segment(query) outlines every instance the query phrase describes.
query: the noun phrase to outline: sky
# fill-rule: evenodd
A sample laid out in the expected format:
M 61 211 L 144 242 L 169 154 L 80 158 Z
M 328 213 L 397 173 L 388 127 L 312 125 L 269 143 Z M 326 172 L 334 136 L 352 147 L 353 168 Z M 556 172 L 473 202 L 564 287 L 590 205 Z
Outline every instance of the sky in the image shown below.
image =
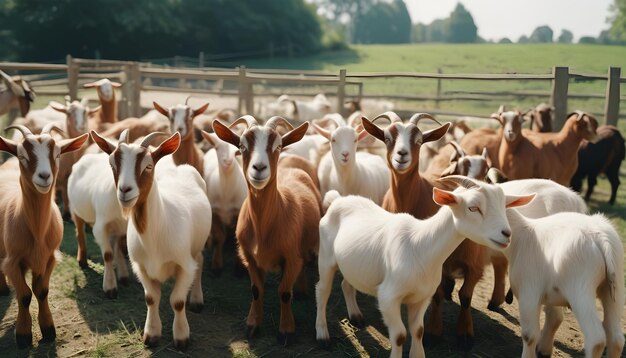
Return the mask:
M 409 10 L 413 23 L 423 23 L 428 24 L 437 18 L 447 18 L 459 1 L 471 13 L 478 28 L 479 35 L 484 38 L 497 40 L 503 37 L 507 37 L 515 42 L 522 35 L 529 36 L 536 27 L 543 25 L 549 25 L 554 32 L 555 41 L 564 28 L 572 32 L 576 41 L 582 36 L 590 36 L 597 37 L 600 32 L 608 28 L 607 18 L 610 14 L 609 7 L 614 0 L 460 0 L 404 0 Z

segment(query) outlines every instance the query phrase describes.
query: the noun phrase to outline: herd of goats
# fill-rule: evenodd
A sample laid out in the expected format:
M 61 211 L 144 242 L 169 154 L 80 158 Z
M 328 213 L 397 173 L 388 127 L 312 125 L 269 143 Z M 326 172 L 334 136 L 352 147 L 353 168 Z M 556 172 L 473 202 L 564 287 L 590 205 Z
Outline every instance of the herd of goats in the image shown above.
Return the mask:
M 48 302 L 49 282 L 56 262 L 55 253 L 63 237 L 63 216 L 75 222 L 80 267 L 87 267 L 85 224 L 91 226 L 104 261 L 103 288 L 106 297 L 117 298 L 118 284 L 130 281 L 126 253 L 143 287 L 147 309 L 143 338 L 145 345 L 156 346 L 163 332 L 159 311 L 162 281 L 176 279 L 169 300 L 174 313 L 173 332 L 174 347 L 183 351 L 189 344 L 190 331 L 184 307 L 198 313 L 203 307 L 202 273 L 205 247 L 212 249 L 210 268 L 216 273 L 223 269 L 223 247 L 229 229 L 235 228 L 237 244 L 236 265 L 245 268 L 250 276 L 252 301 L 246 322 L 248 338 L 254 337 L 262 324 L 265 272 L 281 271 L 278 293 L 280 307 L 279 344 L 292 343 L 296 328 L 291 306 L 293 297 L 307 292 L 306 263 L 317 260 L 320 278 L 316 286 L 316 333 L 319 344 L 329 345 L 326 309 L 336 271 L 340 271 L 349 320 L 358 327 L 364 320 L 356 300 L 356 290 L 376 297 L 389 334 L 392 357 L 401 357 L 404 342 L 411 339 L 410 357 L 425 357 L 423 341 L 437 342 L 443 333 L 443 301 L 452 297 L 456 277 L 464 280 L 458 292 L 461 307 L 456 328 L 458 346 L 469 351 L 475 340 L 470 308 L 473 292 L 488 264 L 494 267 L 494 287 L 488 308 L 492 310 L 517 298 L 524 357 L 550 356 L 565 307 L 570 307 L 583 330 L 585 357 L 600 357 L 606 346 L 607 357 L 621 357 L 624 344 L 624 250 L 621 238 L 605 215 L 588 213 L 587 205 L 598 175 L 604 172 L 612 187 L 610 204 L 614 204 L 619 183 L 619 168 L 625 154 L 624 141 L 617 127 L 600 125 L 592 115 L 579 110 L 568 115 L 561 130 L 552 133 L 552 109 L 544 104 L 526 112 L 501 108 L 490 116 L 500 127 L 471 129 L 463 120 L 441 124 L 433 115 L 418 112 L 405 121 L 386 105 L 349 101 L 349 118 L 334 112 L 323 94 L 310 101 L 296 101 L 285 95 L 264 108 L 263 121 L 247 114 L 237 118 L 233 111 L 208 112 L 208 103 L 194 109 L 186 103 L 167 108 L 154 102 L 154 109 L 141 118 L 118 119 L 115 89 L 121 84 L 104 79 L 83 86 L 96 89 L 100 105 L 90 109 L 85 101 L 52 102 L 43 109 L 29 110 L 35 93 L 24 80 L 1 73 L 5 84 L 0 89 L 0 116 L 15 106 L 23 114 L 6 128 L 14 130 L 12 137 L 0 137 L 0 150 L 13 155 L 0 166 L 0 294 L 9 295 L 8 280 L 15 290 L 18 312 L 14 333 L 18 348 L 32 346 L 32 323 L 29 308 L 33 294 L 39 305 L 38 321 L 43 341 L 54 341 L 57 335 Z M 589 180 L 584 200 L 578 193 L 586 176 Z M 401 307 L 407 305 L 408 331 L 402 321 Z M 599 297 L 604 313 L 600 320 L 595 300 Z M 33 273 L 30 288 L 24 277 L 28 269 Z M 540 327 L 540 308 L 546 313 L 544 327 Z M 59 192 L 62 212 L 54 200 Z M 523 128 L 525 121 L 532 122 L 531 129 Z M 507 271 L 510 289 L 505 293 Z

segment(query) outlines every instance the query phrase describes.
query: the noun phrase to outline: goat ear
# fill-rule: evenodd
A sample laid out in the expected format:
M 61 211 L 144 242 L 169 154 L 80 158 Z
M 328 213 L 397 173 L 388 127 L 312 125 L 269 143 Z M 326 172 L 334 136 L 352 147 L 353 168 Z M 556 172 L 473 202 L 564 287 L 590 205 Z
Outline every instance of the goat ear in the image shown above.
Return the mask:
M 502 119 L 501 118 L 499 113 L 492 113 L 490 117 L 492 119 L 496 120 L 502 125 L 504 125 L 504 123 Z
M 444 136 L 447 132 L 452 123 L 449 122 L 435 129 L 428 131 L 424 132 L 422 137 L 423 143 L 424 143 L 437 140 Z
M 51 108 L 59 112 L 66 114 L 67 112 L 67 108 L 63 105 L 62 104 L 55 101 L 50 101 L 49 104 Z
M 290 145 L 301 140 L 304 136 L 308 130 L 309 124 L 308 122 L 305 122 L 299 126 L 291 131 L 282 136 L 282 147 L 285 148 Z
M 193 110 L 192 114 L 192 118 L 193 118 L 203 113 L 208 109 L 209 105 L 209 103 L 207 103 L 202 106 L 194 110 Z
M 433 200 L 436 204 L 441 206 L 448 205 L 454 205 L 458 203 L 457 197 L 451 192 L 437 188 L 438 187 L 433 187 Z
M 502 171 L 494 167 L 492 167 L 488 169 L 485 180 L 487 183 L 494 184 L 507 182 L 509 180 L 504 174 Z
M 90 133 L 92 139 L 105 153 L 110 154 L 116 149 L 116 146 L 107 139 L 98 134 L 95 130 L 91 130 Z
M 441 173 L 440 177 L 443 177 L 456 174 L 456 171 L 458 163 L 457 161 L 453 162 Z
M 101 105 L 100 105 L 95 108 L 91 109 L 88 111 L 88 115 L 92 115 L 101 110 Z
M 515 195 L 506 195 L 506 201 L 505 199 L 506 207 L 506 208 L 510 208 L 522 206 L 529 204 L 535 197 L 536 193 L 521 196 Z
M 14 156 L 18 155 L 17 154 L 17 144 L 11 140 L 1 137 L 0 138 L 0 151 L 4 151 L 9 153 Z
M 235 146 L 235 147 L 239 147 L 240 143 L 240 137 L 236 134 L 229 128 L 218 120 L 212 121 L 212 126 L 215 134 L 222 140 Z
M 61 150 L 61 154 L 71 152 L 80 149 L 87 141 L 89 137 L 89 133 L 85 133 L 75 138 L 61 140 L 59 143 Z
M 488 154 L 487 149 L 485 146 L 482 151 L 481 155 L 486 161 L 488 158 Z
M 366 138 L 369 134 L 366 130 L 365 131 L 363 127 L 360 123 L 355 129 L 358 134 L 357 139 L 357 141 L 360 141 Z
M 171 136 L 159 145 L 155 150 L 151 152 L 152 158 L 155 163 L 159 161 L 163 157 L 170 154 L 174 153 L 178 148 L 180 144 L 181 138 L 180 133 L 176 132 Z
M 383 142 L 385 142 L 385 138 L 384 131 L 374 124 L 367 118 L 364 116 L 361 117 L 363 127 L 368 133 L 379 140 Z
M 118 82 L 110 81 L 110 82 L 112 86 L 112 87 L 116 88 L 120 88 L 122 85 L 122 84 Z
M 166 109 L 160 105 L 156 102 L 153 102 L 153 105 L 156 110 L 165 116 L 169 118 L 169 110 Z
M 215 139 L 212 137 L 211 133 L 204 131 L 206 130 L 201 130 L 200 132 L 202 136 L 211 146 L 216 147 L 217 143 L 216 145 Z
M 319 134 L 325 138 L 330 141 L 331 139 L 331 132 L 321 127 L 314 123 L 312 125 L 315 131 Z

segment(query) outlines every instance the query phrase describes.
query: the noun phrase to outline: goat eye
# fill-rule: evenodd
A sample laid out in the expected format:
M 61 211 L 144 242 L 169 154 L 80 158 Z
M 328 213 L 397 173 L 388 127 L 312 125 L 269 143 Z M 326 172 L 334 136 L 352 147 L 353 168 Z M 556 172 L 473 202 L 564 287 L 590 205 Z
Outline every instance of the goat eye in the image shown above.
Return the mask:
M 390 144 L 391 140 L 389 138 L 385 138 L 384 142 L 386 143 L 384 144 L 388 144 L 386 145 Z
M 153 166 L 151 165 L 147 165 L 145 169 L 145 170 L 149 171 L 153 169 Z
M 469 207 L 468 210 L 471 212 L 477 212 L 481 214 L 482 216 L 482 213 L 479 207 L 475 206 L 471 206 L 473 207 Z

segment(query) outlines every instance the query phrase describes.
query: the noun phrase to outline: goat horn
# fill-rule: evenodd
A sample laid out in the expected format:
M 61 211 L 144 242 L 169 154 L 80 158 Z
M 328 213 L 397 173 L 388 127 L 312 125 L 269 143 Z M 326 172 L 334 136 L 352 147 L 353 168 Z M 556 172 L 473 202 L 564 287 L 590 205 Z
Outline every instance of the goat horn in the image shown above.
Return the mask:
M 257 121 L 256 120 L 253 116 L 249 115 L 245 115 L 235 120 L 231 125 L 230 123 L 229 128 L 233 128 L 242 123 L 243 123 L 247 124 L 247 128 L 249 128 L 258 125 Z
M 436 122 L 437 124 L 442 125 L 435 117 L 430 114 L 426 113 L 415 113 L 408 121 L 416 126 L 417 126 L 420 120 L 426 118 L 426 119 L 430 119 Z
M 468 189 L 479 187 L 478 183 L 472 179 L 469 178 L 465 176 L 457 175 L 453 175 L 442 178 L 436 180 L 444 184 L 452 183 L 465 188 Z
M 4 129 L 6 131 L 13 129 L 18 130 L 21 132 L 24 137 L 33 136 L 33 134 L 26 126 L 19 124 L 16 124 L 9 126 Z
M 129 142 L 129 129 L 124 129 L 120 135 L 119 140 L 120 143 L 124 143 L 128 144 Z
M 185 100 L 185 103 L 183 104 L 188 105 L 188 100 L 193 96 L 189 95 L 188 95 Z
M 56 123 L 47 123 L 42 129 L 40 134 L 50 134 L 52 130 L 56 131 L 62 135 L 65 136 L 65 135 L 64 131 L 60 128 L 58 127 Z
M 401 118 L 394 112 L 390 111 L 387 111 L 375 117 L 371 122 L 374 123 L 377 119 L 381 118 L 385 118 L 389 120 L 390 122 L 391 123 L 402 122 Z
M 458 153 L 460 157 L 464 157 L 465 155 L 464 151 L 463 150 L 459 144 L 455 141 L 454 140 L 447 143 L 451 145 L 452 145 L 456 151 Z
M 144 138 L 140 144 L 141 147 L 148 148 L 148 147 L 153 139 L 156 137 L 161 136 L 166 136 L 169 134 L 162 132 L 153 132 L 144 137 Z
M 282 125 L 286 127 L 289 131 L 293 130 L 294 128 L 285 118 L 278 116 L 272 116 L 265 124 L 265 126 L 274 130 L 276 130 L 276 126 Z

